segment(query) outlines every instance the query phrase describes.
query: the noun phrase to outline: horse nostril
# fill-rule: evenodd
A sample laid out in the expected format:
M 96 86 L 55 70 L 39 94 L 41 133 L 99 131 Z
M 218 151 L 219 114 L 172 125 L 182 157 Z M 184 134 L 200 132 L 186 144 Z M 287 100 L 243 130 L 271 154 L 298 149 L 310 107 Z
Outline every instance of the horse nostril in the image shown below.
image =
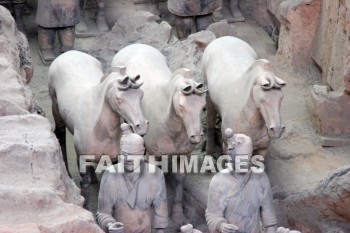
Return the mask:
M 136 127 L 137 130 L 141 129 L 140 128 L 140 124 L 137 124 Z

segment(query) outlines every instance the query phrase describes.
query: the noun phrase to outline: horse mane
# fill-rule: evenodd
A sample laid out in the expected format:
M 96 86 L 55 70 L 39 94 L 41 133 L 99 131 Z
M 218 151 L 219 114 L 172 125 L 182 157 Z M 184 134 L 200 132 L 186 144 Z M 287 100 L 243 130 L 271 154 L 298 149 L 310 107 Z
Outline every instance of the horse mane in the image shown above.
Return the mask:
M 191 79 L 192 77 L 192 71 L 186 68 L 180 68 L 178 69 L 172 73 L 171 79 L 172 79 L 178 75 L 180 75 L 184 77 L 184 78 L 188 78 Z
M 254 68 L 259 67 L 260 67 L 264 70 L 266 71 L 270 71 L 271 67 L 271 63 L 268 60 L 264 59 L 259 59 L 257 60 L 248 68 L 247 73 L 251 72 Z
M 109 70 L 104 74 L 100 80 L 100 83 L 102 83 L 110 74 L 114 72 L 118 72 L 122 74 L 123 75 L 127 74 L 126 73 L 126 67 L 122 66 L 116 66 L 118 67 L 113 67 L 109 68 Z

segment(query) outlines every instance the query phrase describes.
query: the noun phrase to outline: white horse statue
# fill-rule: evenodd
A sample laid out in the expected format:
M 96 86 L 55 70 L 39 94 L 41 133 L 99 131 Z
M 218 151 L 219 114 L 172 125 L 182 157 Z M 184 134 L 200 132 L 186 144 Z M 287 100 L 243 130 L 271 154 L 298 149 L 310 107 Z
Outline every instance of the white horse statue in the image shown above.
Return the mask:
M 265 155 L 271 137 L 280 137 L 284 129 L 281 121 L 280 110 L 281 103 L 283 96 L 281 89 L 286 83 L 274 75 L 270 67 L 270 62 L 264 59 L 259 59 L 254 50 L 245 42 L 237 38 L 228 36 L 219 38 L 210 43 L 205 50 L 202 58 L 204 81 L 208 87 L 207 104 L 207 124 L 208 130 L 207 153 L 212 155 L 214 148 L 214 131 L 217 113 L 221 116 L 222 120 L 221 131 L 224 136 L 224 129 L 230 128 L 236 133 L 245 134 L 253 139 L 254 154 Z M 226 142 L 223 136 L 224 145 L 224 151 Z
M 74 145 L 78 160 L 80 155 L 94 155 L 97 162 L 102 155 L 109 155 L 112 161 L 116 161 L 117 157 L 120 153 L 119 145 L 121 134 L 120 124 L 125 120 L 131 126 L 135 133 L 142 135 L 146 134 L 148 126 L 148 122 L 144 117 L 141 107 L 141 100 L 143 96 L 143 92 L 139 87 L 143 84 L 139 82 L 140 75 L 128 76 L 125 71 L 125 67 L 116 67 L 103 74 L 102 65 L 98 60 L 91 56 L 82 52 L 76 51 L 70 51 L 61 55 L 53 61 L 49 69 L 49 91 L 52 101 L 52 111 L 56 126 L 55 133 L 60 143 L 65 163 L 68 171 L 65 133 L 67 128 L 74 136 Z M 83 195 L 86 199 L 85 204 L 87 203 L 89 183 L 96 178 L 93 168 L 89 166 L 86 173 L 82 175 L 81 187 Z
M 112 67 L 121 66 L 126 66 L 127 71 L 131 74 L 140 74 L 145 82 L 141 88 L 145 94 L 142 100 L 142 108 L 146 117 L 150 122 L 149 128 L 147 133 L 144 137 L 146 149 L 149 155 L 189 155 L 201 140 L 203 133 L 201 123 L 201 118 L 203 110 L 205 106 L 205 91 L 202 83 L 198 83 L 193 80 L 191 71 L 185 68 L 179 69 L 173 73 L 169 69 L 166 59 L 163 54 L 156 49 L 150 46 L 142 44 L 134 44 L 121 49 L 115 56 L 112 62 Z M 183 186 L 185 174 L 176 174 L 176 186 L 173 209 L 173 218 L 179 225 L 184 218 L 182 208 Z

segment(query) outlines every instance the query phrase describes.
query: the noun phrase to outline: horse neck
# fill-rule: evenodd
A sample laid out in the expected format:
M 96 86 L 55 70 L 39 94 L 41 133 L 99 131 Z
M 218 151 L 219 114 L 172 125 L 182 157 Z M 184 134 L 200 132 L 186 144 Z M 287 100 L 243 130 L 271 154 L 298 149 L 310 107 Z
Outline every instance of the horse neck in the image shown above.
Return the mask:
M 241 111 L 241 119 L 246 119 L 251 124 L 255 123 L 259 125 L 261 124 L 261 121 L 259 120 L 257 121 L 256 119 L 262 119 L 262 115 L 260 111 L 256 106 L 253 95 L 253 90 L 251 90 L 250 93 L 249 98 L 247 99 L 243 108 L 243 111 Z
M 96 86 L 96 95 L 95 97 L 98 102 L 96 107 L 96 111 L 98 116 L 96 123 L 97 124 L 102 124 L 106 125 L 107 124 L 113 128 L 115 127 L 119 127 L 120 119 L 120 118 L 119 114 L 114 111 L 110 105 L 108 98 L 108 90 L 113 87 L 109 87 L 114 84 L 112 80 L 108 80 L 108 77 L 107 79 L 103 81 L 103 82 Z
M 256 84 L 256 79 L 260 75 L 256 74 L 257 70 L 255 69 L 251 69 L 253 70 L 248 70 L 244 73 L 242 75 L 240 78 L 238 85 L 242 87 L 246 87 L 249 91 L 248 91 L 240 98 L 241 104 L 240 109 L 241 109 L 239 118 L 241 119 L 245 119 L 251 123 L 256 123 L 260 125 L 261 121 L 260 120 L 256 121 L 256 119 L 261 119 L 262 117 L 260 110 L 256 107 L 256 105 L 253 94 L 253 89 Z M 251 77 L 255 77 L 255 78 L 251 78 Z
M 184 127 L 182 121 L 182 120 L 176 113 L 173 101 L 174 96 L 176 93 L 176 84 L 178 80 L 179 79 L 175 77 L 170 80 L 169 81 L 165 87 L 164 85 L 165 89 L 164 93 L 166 96 L 166 109 L 165 113 L 164 111 L 165 122 L 168 127 L 168 128 L 173 129 L 177 131 L 182 131 L 180 130 Z

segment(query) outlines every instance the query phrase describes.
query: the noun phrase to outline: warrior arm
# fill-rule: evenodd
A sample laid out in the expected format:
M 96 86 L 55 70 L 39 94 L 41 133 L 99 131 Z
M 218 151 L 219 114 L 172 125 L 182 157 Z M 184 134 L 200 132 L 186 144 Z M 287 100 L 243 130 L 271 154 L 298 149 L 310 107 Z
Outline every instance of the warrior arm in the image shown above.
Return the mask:
M 261 183 L 264 187 L 264 191 L 262 205 L 260 210 L 261 220 L 265 228 L 267 233 L 273 233 L 276 231 L 275 227 L 277 223 L 277 219 L 276 217 L 275 210 L 273 202 L 273 195 L 270 183 L 268 178 L 266 174 L 264 172 L 263 176 L 264 176 Z
M 208 202 L 206 211 L 205 215 L 207 223 L 209 230 L 210 233 L 213 233 L 220 232 L 220 228 L 221 224 L 226 223 L 227 223 L 227 221 L 224 217 L 224 213 L 225 207 L 220 204 L 220 199 L 223 199 L 220 195 L 218 191 L 218 185 L 214 176 L 210 184 L 208 195 Z
M 110 191 L 116 189 L 111 188 L 112 180 L 111 173 L 107 170 L 106 170 L 102 177 L 99 194 L 98 197 L 98 207 L 96 217 L 96 219 L 101 228 L 106 232 L 108 232 L 108 227 L 110 223 L 118 222 L 112 216 L 113 212 L 114 200 L 114 194 Z
M 168 226 L 168 219 L 167 198 L 166 189 L 164 177 L 162 170 L 159 173 L 159 183 L 160 185 L 159 190 L 156 195 L 153 201 L 154 214 L 153 223 L 153 228 L 157 229 L 157 232 L 160 233 L 164 231 L 162 230 Z

